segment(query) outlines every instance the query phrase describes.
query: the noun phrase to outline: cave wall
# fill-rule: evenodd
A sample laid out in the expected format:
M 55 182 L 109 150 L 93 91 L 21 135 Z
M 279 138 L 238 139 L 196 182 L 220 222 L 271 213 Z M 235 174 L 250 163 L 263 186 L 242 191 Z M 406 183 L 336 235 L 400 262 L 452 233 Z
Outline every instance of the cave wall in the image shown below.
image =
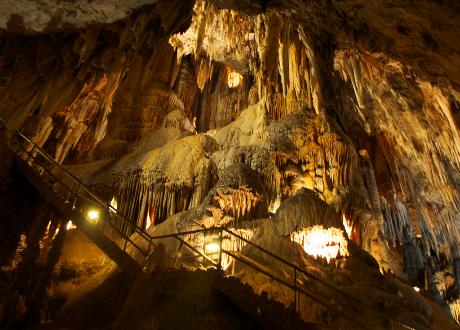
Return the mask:
M 20 128 L 39 145 L 44 147 L 61 163 L 72 149 L 76 156 L 88 153 L 106 134 L 107 118 L 112 109 L 112 98 L 128 68 L 141 65 L 141 57 L 153 56 L 155 44 L 168 36 L 171 31 L 180 29 L 189 18 L 193 3 L 189 2 L 171 2 L 167 5 L 158 4 L 142 7 L 126 18 L 110 24 L 98 24 L 90 22 L 81 27 L 71 27 L 56 31 L 52 29 L 44 32 L 19 34 L 13 28 L 3 31 L 1 50 L 2 56 L 2 118 L 10 129 L 15 130 Z M 75 145 L 81 140 L 80 151 L 75 150 Z M 178 18 L 178 13 L 184 14 L 183 18 Z
M 445 70 L 445 76 L 432 75 L 409 60 L 403 62 L 393 52 L 405 42 L 411 42 L 414 36 L 409 33 L 383 53 L 365 43 L 374 37 L 374 30 L 355 31 L 350 40 L 334 30 L 321 29 L 322 17 L 315 17 L 316 24 L 310 26 L 295 24 L 313 8 L 321 13 L 322 9 L 296 4 L 292 14 L 281 14 L 275 10 L 253 16 L 217 9 L 206 3 L 202 3 L 190 29 L 184 34 L 172 37 L 181 54 L 190 53 L 229 65 L 244 74 L 250 73 L 253 78 L 253 99 L 261 101 L 269 119 L 275 119 L 269 140 L 272 144 L 270 148 L 277 158 L 278 169 L 282 172 L 281 187 L 273 189 L 279 194 L 288 180 L 303 180 L 303 184 L 313 188 L 340 211 L 346 206 L 347 216 L 362 224 L 362 230 L 370 231 L 365 235 L 378 235 L 394 247 L 406 244 L 418 250 L 417 236 L 421 236 L 428 259 L 455 258 L 458 230 L 455 219 L 458 215 L 458 126 L 456 80 L 455 71 Z M 276 139 L 289 117 L 300 109 L 310 109 L 310 115 L 319 122 L 308 126 L 288 152 L 284 144 L 295 136 L 292 124 L 288 126 L 291 130 Z M 439 46 L 436 51 L 431 48 L 422 50 L 435 57 L 449 50 Z M 382 28 L 382 35 L 397 40 L 401 31 L 387 31 Z M 356 10 L 373 16 L 373 8 L 362 8 L 356 5 Z M 401 11 L 415 11 L 396 2 L 394 6 Z M 309 119 L 304 117 L 296 121 L 297 130 Z M 447 60 L 456 64 L 457 52 L 452 52 Z M 414 47 L 412 56 L 422 51 L 418 42 Z M 419 270 L 426 261 L 415 259 Z M 316 173 L 305 175 L 309 165 Z M 438 63 L 433 63 L 440 71 L 445 68 Z M 340 16 L 339 4 L 332 4 Z M 289 191 L 283 197 L 293 194 L 292 183 Z M 437 19 L 436 14 L 432 14 L 431 20 Z M 350 47 L 350 42 L 355 42 L 355 48 Z M 345 30 L 353 28 L 342 24 Z M 374 224 L 378 233 L 372 233 Z M 216 40 L 215 35 L 225 36 Z M 332 14 L 331 21 L 338 18 Z
M 27 20 L 19 24 L 13 15 L 0 37 L 0 116 L 9 128 L 21 130 L 100 193 L 108 201 L 116 197 L 119 210 L 141 227 L 160 223 L 181 211 L 198 210 L 196 216 L 222 221 L 226 216 L 240 221 L 263 217 L 301 189 L 307 187 L 339 213 L 350 238 L 376 258 L 382 269 L 406 278 L 415 285 L 431 285 L 447 273 L 454 273 L 458 257 L 460 197 L 460 102 L 460 50 L 455 42 L 459 24 L 457 2 L 422 2 L 416 6 L 403 1 L 377 1 L 369 4 L 348 0 L 324 2 L 276 1 L 271 2 L 231 1 L 197 1 L 192 18 L 193 1 L 162 1 L 136 9 L 129 16 L 113 22 L 93 22 L 70 26 L 55 22 L 42 32 L 35 31 Z M 459 279 L 437 285 L 447 301 L 456 300 Z M 236 87 L 228 83 L 233 72 L 241 79 Z M 257 184 L 245 177 L 257 175 Z

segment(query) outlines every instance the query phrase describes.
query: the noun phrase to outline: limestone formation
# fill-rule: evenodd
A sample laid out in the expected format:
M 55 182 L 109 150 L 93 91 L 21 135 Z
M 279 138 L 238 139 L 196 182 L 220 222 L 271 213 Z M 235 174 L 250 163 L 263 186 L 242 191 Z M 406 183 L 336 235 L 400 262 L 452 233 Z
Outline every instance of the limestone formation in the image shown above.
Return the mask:
M 0 180 L 0 239 L 3 252 L 0 256 L 0 327 L 29 327 L 48 321 L 63 327 L 125 327 L 138 303 L 136 296 L 169 315 L 171 306 L 158 300 L 165 294 L 172 305 L 178 291 L 161 288 L 158 283 L 173 284 L 177 281 L 197 282 L 207 293 L 197 295 L 183 282 L 178 286 L 186 299 L 203 299 L 192 304 L 208 317 L 211 311 L 223 318 L 233 318 L 229 328 L 254 317 L 253 301 L 298 312 L 297 316 L 279 324 L 314 324 L 319 328 L 454 328 L 460 319 L 460 68 L 460 8 L 457 0 L 410 2 L 401 0 L 261 1 L 232 0 L 28 1 L 23 0 L 0 3 Z M 143 270 L 134 282 L 122 284 L 125 275 L 72 226 L 46 200 L 20 173 L 14 149 L 22 144 L 14 134 L 18 130 L 82 182 L 77 184 L 57 170 L 52 175 L 77 190 L 84 185 L 112 207 L 100 210 L 102 218 L 119 216 L 116 243 L 125 235 L 149 253 L 145 257 L 131 242 L 126 249 Z M 218 241 L 220 270 L 251 286 L 246 305 L 218 285 L 220 274 L 192 272 L 209 266 L 217 256 L 197 257 L 213 239 Z M 146 328 L 168 327 L 158 311 L 149 315 L 145 305 L 133 324 Z M 91 302 L 107 299 L 113 299 L 99 318 L 91 311 Z M 162 236 L 154 247 L 145 240 L 145 235 Z M 86 249 L 78 260 L 69 252 L 80 247 Z M 37 156 L 41 153 L 29 143 L 22 147 Z M 183 314 L 195 325 L 201 320 L 188 312 Z M 74 312 L 86 315 L 79 323 L 71 317 Z M 224 227 L 237 235 L 216 235 Z M 143 285 L 152 291 L 152 300 L 142 293 Z M 231 300 L 243 313 L 228 307 L 225 299 Z M 188 232 L 180 241 L 167 235 Z M 224 284 L 240 289 L 240 284 L 223 279 Z M 32 167 L 44 173 L 43 164 L 38 161 Z M 32 201 L 25 209 L 21 193 Z M 212 290 L 222 290 L 224 298 L 216 298 Z M 305 295 L 294 296 L 291 290 L 305 290 Z M 209 307 L 210 300 L 220 301 L 219 307 Z M 207 237 L 201 229 L 215 228 Z M 203 328 L 215 326 L 214 317 Z M 88 205 L 90 199 L 74 206 Z M 185 309 L 182 299 L 177 308 Z

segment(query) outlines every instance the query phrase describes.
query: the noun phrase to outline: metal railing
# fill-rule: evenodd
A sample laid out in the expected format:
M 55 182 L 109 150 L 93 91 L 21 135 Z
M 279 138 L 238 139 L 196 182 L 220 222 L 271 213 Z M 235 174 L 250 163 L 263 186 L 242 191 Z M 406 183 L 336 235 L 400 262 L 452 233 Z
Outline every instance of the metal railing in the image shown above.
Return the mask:
M 17 143 L 12 147 L 16 148 L 15 152 L 31 167 L 35 166 L 38 174 L 47 174 L 48 184 L 54 185 L 53 190 L 58 193 L 69 206 L 73 209 L 80 207 L 80 212 L 84 213 L 83 207 L 94 207 L 101 213 L 103 225 L 108 224 L 117 235 L 123 239 L 123 250 L 126 250 L 128 243 L 145 255 L 148 255 L 149 251 L 141 248 L 140 246 L 130 239 L 130 234 L 126 234 L 125 228 L 128 228 L 128 233 L 136 233 L 145 238 L 145 232 L 133 224 L 108 203 L 105 202 L 89 190 L 85 184 L 56 161 L 37 145 L 21 133 L 17 131 L 16 136 L 22 143 Z
M 162 240 L 170 238 L 176 239 L 185 242 L 185 245 L 197 253 L 196 257 L 202 257 L 205 261 L 219 269 L 229 274 L 233 273 L 231 266 L 235 259 L 256 271 L 279 283 L 283 286 L 293 291 L 294 297 L 294 308 L 297 312 L 301 313 L 300 302 L 300 296 L 303 296 L 321 305 L 338 316 L 346 320 L 363 329 L 369 329 L 369 325 L 364 324 L 359 321 L 361 315 L 355 315 L 349 314 L 353 307 L 351 301 L 355 303 L 354 306 L 363 307 L 375 315 L 381 315 L 382 319 L 393 329 L 401 328 L 406 329 L 415 329 L 381 313 L 377 308 L 351 295 L 332 284 L 327 282 L 268 250 L 239 235 L 230 229 L 222 227 L 211 227 L 196 230 L 148 237 L 153 241 Z M 265 267 L 268 263 L 261 264 L 257 260 L 238 253 L 238 251 L 232 251 L 225 248 L 223 241 L 235 239 L 245 242 L 245 246 L 249 246 L 260 252 L 271 259 L 280 263 L 288 269 L 291 269 L 292 276 L 281 275 L 276 273 L 273 266 L 273 262 L 268 262 L 269 268 Z M 348 311 L 343 304 L 335 303 L 320 297 L 316 292 L 312 292 L 307 289 L 305 278 L 308 278 L 315 283 L 323 286 L 332 292 L 341 296 L 349 302 Z M 220 243 L 220 247 L 217 252 L 207 255 L 205 245 L 206 239 L 204 238 L 194 245 L 186 243 L 184 237 L 187 236 L 192 236 L 191 240 L 196 242 L 196 234 L 201 234 L 217 239 Z M 232 259 L 223 265 L 223 255 Z M 360 309 L 358 313 L 363 312 Z M 284 269 L 279 273 L 283 273 Z
M 349 294 L 335 286 L 310 273 L 290 262 L 226 228 L 220 227 L 212 227 L 163 235 L 153 236 L 135 224 L 109 204 L 101 199 L 89 190 L 83 182 L 58 163 L 41 148 L 20 132 L 16 132 L 16 137 L 20 139 L 15 145 L 15 152 L 32 167 L 36 166 L 39 172 L 46 173 L 51 180 L 50 184 L 57 184 L 63 189 L 58 189 L 66 204 L 75 209 L 79 204 L 90 205 L 104 211 L 102 225 L 108 224 L 116 235 L 121 237 L 124 252 L 130 244 L 145 257 L 149 256 L 157 242 L 171 238 L 178 241 L 181 247 L 185 246 L 195 253 L 194 258 L 201 258 L 202 263 L 207 263 L 221 270 L 225 271 L 222 266 L 222 256 L 225 255 L 246 265 L 288 288 L 294 291 L 294 302 L 295 310 L 299 313 L 299 295 L 303 295 L 328 309 L 333 311 L 345 319 L 363 328 L 368 328 L 352 316 L 344 312 L 343 306 L 326 301 L 306 289 L 305 278 L 309 279 L 350 300 L 374 313 L 381 314 L 376 308 Z M 292 270 L 292 277 L 278 276 L 273 270 L 262 267 L 257 261 L 242 256 L 235 251 L 226 250 L 222 246 L 222 241 L 232 237 L 241 241 L 282 264 Z M 212 235 L 218 238 L 220 245 L 216 258 L 210 257 L 206 252 L 205 246 L 198 246 L 186 240 L 187 235 L 193 237 L 200 234 Z M 399 326 L 406 329 L 415 329 L 387 316 L 381 315 L 385 320 L 389 321 L 392 327 Z M 131 239 L 131 233 L 136 233 L 144 242 L 147 247 L 142 247 Z M 38 155 L 46 163 L 39 163 Z

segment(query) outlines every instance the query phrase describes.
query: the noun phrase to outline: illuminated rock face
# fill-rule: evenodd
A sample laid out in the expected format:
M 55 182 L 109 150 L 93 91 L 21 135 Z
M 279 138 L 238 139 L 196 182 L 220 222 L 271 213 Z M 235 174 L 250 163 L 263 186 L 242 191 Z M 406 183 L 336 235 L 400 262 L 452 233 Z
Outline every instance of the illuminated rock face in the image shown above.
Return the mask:
M 347 244 L 343 230 L 333 227 L 326 229 L 321 226 L 316 226 L 300 230 L 291 234 L 291 240 L 301 245 L 306 253 L 314 257 L 325 258 L 328 262 L 332 259 L 339 257 L 344 257 L 348 255 Z
M 81 3 L 47 1 L 35 6 L 27 18 L 19 1 L 0 14 L 0 53 L 0 116 L 10 127 L 24 132 L 108 201 L 117 200 L 117 209 L 141 227 L 159 233 L 217 225 L 235 226 L 248 238 L 283 251 L 302 247 L 308 255 L 327 258 L 330 262 L 358 247 L 373 255 L 382 271 L 392 271 L 417 286 L 437 289 L 452 303 L 454 316 L 458 317 L 458 254 L 460 210 L 460 49 L 456 39 L 460 25 L 457 2 L 427 2 L 413 7 L 401 0 L 379 1 L 363 4 L 356 0 L 328 1 L 114 1 Z M 11 154 L 2 151 L 0 178 L 10 183 Z M 328 242 L 311 250 L 312 234 L 326 234 Z M 227 242 L 227 246 L 244 251 L 243 244 Z M 55 4 L 55 12 L 45 9 Z

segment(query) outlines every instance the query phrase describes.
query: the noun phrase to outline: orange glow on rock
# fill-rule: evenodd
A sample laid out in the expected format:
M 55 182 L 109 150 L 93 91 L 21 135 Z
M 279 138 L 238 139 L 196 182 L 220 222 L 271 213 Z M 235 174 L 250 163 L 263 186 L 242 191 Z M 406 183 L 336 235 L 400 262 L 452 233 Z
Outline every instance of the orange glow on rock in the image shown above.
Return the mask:
M 326 229 L 321 226 L 315 226 L 291 233 L 291 240 L 301 245 L 306 253 L 314 257 L 319 258 L 317 257 L 325 258 L 328 262 L 332 259 L 342 256 L 348 256 L 347 242 L 344 233 L 341 229 L 332 227 Z

